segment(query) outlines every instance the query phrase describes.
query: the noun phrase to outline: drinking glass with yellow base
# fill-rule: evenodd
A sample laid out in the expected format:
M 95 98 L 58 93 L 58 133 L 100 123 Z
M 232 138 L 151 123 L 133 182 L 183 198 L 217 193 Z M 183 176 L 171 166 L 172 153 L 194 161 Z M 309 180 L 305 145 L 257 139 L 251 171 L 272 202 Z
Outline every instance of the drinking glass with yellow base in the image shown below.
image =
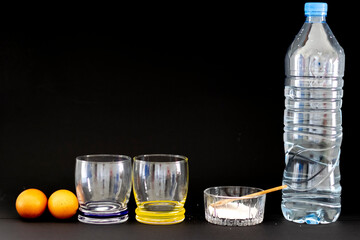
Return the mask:
M 188 190 L 189 171 L 188 168 L 188 158 L 180 155 L 160 154 L 151 154 L 147 155 L 142 155 L 134 157 L 133 168 L 133 187 L 135 200 L 137 205 L 136 214 L 136 220 L 142 223 L 157 225 L 168 225 L 182 222 L 185 218 L 185 211 L 184 206 Z

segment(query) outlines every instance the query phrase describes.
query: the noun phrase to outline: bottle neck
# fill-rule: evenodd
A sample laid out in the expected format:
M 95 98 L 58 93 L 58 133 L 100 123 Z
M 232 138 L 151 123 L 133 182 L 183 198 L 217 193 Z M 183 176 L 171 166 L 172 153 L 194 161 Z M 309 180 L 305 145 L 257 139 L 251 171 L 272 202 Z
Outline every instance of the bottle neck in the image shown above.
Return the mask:
M 326 21 L 326 16 L 318 15 L 314 16 L 308 15 L 310 16 L 306 16 L 306 22 L 311 23 L 325 23 Z

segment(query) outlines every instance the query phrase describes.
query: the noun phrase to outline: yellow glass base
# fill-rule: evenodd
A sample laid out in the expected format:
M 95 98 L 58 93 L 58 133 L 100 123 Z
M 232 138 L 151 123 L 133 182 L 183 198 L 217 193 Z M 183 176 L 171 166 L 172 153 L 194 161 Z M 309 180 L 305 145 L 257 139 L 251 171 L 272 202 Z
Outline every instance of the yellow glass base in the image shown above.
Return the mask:
M 185 218 L 185 209 L 183 208 L 177 208 L 173 210 L 169 211 L 150 211 L 143 208 L 142 208 L 137 207 L 135 211 L 136 215 L 136 220 L 140 222 L 145 224 L 158 225 L 167 225 L 176 224 L 182 222 Z

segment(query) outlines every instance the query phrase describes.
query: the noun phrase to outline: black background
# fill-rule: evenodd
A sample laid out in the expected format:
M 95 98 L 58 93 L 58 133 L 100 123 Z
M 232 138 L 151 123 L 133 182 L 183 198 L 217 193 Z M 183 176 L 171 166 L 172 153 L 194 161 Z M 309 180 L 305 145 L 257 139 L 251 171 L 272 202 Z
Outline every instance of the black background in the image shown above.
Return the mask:
M 49 195 L 56 190 L 64 188 L 75 192 L 74 183 L 75 156 L 87 154 L 110 153 L 134 156 L 147 153 L 168 153 L 185 155 L 189 158 L 190 170 L 189 192 L 186 207 L 188 216 L 203 215 L 203 190 L 209 186 L 240 185 L 268 188 L 281 185 L 284 162 L 283 138 L 284 82 L 284 57 L 288 47 L 304 22 L 303 7 L 305 1 L 271 2 L 246 2 L 222 3 L 218 1 L 214 3 L 137 4 L 132 6 L 87 4 L 79 6 L 60 4 L 2 8 L 3 26 L 0 36 L 0 172 L 0 198 L 13 200 L 25 188 L 37 188 Z M 355 75 L 358 59 L 356 8 L 343 1 L 328 1 L 329 7 L 327 22 L 346 53 L 346 63 L 343 105 L 343 120 L 344 134 L 341 159 L 342 211 L 344 215 L 358 214 L 356 193 L 359 162 L 357 152 L 359 79 Z M 267 196 L 266 214 L 280 214 L 281 193 L 277 192 Z M 135 204 L 132 196 L 129 203 L 130 217 L 134 215 Z

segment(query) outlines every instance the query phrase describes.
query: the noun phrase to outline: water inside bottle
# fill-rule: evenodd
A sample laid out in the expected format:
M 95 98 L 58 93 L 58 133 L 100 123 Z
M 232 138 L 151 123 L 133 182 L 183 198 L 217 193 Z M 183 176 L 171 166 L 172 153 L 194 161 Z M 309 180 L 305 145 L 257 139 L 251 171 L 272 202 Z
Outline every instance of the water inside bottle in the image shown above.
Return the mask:
M 286 160 L 287 164 L 284 172 L 283 183 L 287 185 L 294 190 L 299 191 L 307 191 L 315 188 L 319 186 L 323 181 L 327 180 L 332 173 L 334 173 L 335 168 L 339 166 L 339 158 L 340 152 L 338 148 L 320 149 L 313 149 L 298 147 L 292 149 L 286 153 Z

